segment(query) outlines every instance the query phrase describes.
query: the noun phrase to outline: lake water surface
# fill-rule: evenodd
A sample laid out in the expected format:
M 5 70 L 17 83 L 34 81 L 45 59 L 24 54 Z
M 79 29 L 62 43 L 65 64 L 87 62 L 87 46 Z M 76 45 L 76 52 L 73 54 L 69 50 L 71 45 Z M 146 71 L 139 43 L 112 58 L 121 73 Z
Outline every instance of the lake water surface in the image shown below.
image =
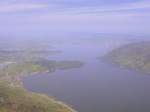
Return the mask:
M 48 58 L 54 60 L 52 59 L 59 60 L 79 60 L 85 63 L 83 67 L 74 69 L 66 70 L 60 70 L 53 73 L 47 74 L 46 73 L 28 76 L 23 78 L 24 87 L 34 92 L 45 93 L 56 98 L 57 99 L 66 103 L 71 106 L 79 112 L 150 112 L 150 75 L 139 73 L 134 71 L 121 68 L 97 59 L 97 57 L 102 56 L 113 48 L 122 45 L 127 42 L 112 39 L 106 40 L 108 39 L 100 41 L 93 42 L 91 41 L 86 42 L 72 43 L 54 44 L 54 47 L 62 51 L 62 53 L 58 55 L 49 56 Z

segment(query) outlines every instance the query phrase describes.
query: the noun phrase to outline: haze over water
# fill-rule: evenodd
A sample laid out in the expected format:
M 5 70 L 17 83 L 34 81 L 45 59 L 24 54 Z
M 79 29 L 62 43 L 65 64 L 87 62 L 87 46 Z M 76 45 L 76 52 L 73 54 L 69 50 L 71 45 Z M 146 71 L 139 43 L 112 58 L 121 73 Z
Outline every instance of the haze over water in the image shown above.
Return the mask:
M 118 47 L 127 43 L 132 42 L 130 39 L 119 39 L 115 40 L 114 38 L 104 39 L 95 38 L 89 39 L 86 38 L 77 40 L 62 43 L 56 42 L 53 44 L 55 49 L 58 49 L 62 51 L 62 53 L 58 55 L 48 56 L 49 59 L 62 60 L 79 60 L 85 63 L 83 67 L 75 69 L 67 70 L 60 70 L 53 73 L 46 73 L 28 76 L 24 78 L 23 83 L 24 81 L 24 87 L 32 91 L 36 92 L 45 93 L 56 98 L 57 99 L 62 101 L 70 105 L 78 111 L 81 112 L 101 112 L 99 111 L 106 112 L 139 112 L 147 110 L 150 110 L 149 106 L 150 100 L 150 92 L 149 90 L 150 78 L 147 74 L 140 73 L 115 66 L 110 63 L 108 63 L 101 59 L 101 56 L 103 56 L 114 48 Z
M 133 42 L 149 40 L 150 32 L 149 33 L 150 25 L 150 0 L 0 0 L 0 46 L 15 49 L 21 48 L 22 46 L 39 47 L 41 44 L 49 48 L 47 49 L 61 51 L 61 54 L 46 56 L 50 60 L 76 60 L 84 63 L 84 67 L 68 70 L 60 70 L 53 73 L 46 73 L 28 76 L 23 78 L 24 87 L 31 91 L 43 93 L 47 94 L 70 105 L 78 111 L 81 112 L 150 112 L 150 108 L 148 104 L 150 104 L 150 91 L 149 87 L 150 83 L 150 77 L 147 75 L 115 66 L 102 60 L 101 57 L 113 49 L 128 43 Z

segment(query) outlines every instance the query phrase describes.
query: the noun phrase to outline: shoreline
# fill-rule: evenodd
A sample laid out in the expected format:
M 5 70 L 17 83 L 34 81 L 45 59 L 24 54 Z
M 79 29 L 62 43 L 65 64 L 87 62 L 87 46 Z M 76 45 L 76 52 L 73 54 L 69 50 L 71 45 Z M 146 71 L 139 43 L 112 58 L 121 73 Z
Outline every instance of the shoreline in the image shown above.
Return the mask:
M 24 87 L 23 80 L 22 82 L 23 79 L 22 78 L 26 76 L 28 76 L 24 74 L 23 74 L 21 75 L 16 76 L 16 81 L 17 79 L 18 83 L 17 85 L 15 84 L 17 86 L 26 91 L 27 92 L 33 94 L 31 93 L 36 94 L 38 94 L 42 96 L 44 96 L 48 98 L 53 101 L 53 102 L 66 108 L 69 110 L 71 111 L 69 112 L 78 112 L 78 111 L 74 109 L 70 106 L 64 102 L 62 101 L 56 100 L 58 99 L 53 98 L 53 96 L 50 96 L 46 94 L 42 93 L 33 92 Z M 47 73 L 50 71 L 46 71 L 44 72 L 35 72 L 31 74 L 28 75 L 34 75 L 41 73 Z
M 58 70 L 64 70 L 68 69 L 79 68 L 82 66 L 83 66 L 83 62 L 75 61 L 63 61 L 59 62 L 53 61 L 46 62 L 44 61 L 40 62 L 41 60 L 38 62 L 40 63 L 33 63 L 32 61 L 27 63 L 21 63 L 7 67 L 5 71 L 2 71 L 3 74 L 1 78 L 0 83 L 4 83 L 1 85 L 3 86 L 7 89 L 13 92 L 13 94 L 16 90 L 16 89 L 20 91 L 14 95 L 13 98 L 16 97 L 14 98 L 18 99 L 16 95 L 20 95 L 19 99 L 20 98 L 23 98 L 22 101 L 23 104 L 24 102 L 24 100 L 28 102 L 34 101 L 33 102 L 33 106 L 32 105 L 32 102 L 31 104 L 32 108 L 37 102 L 37 106 L 41 107 L 40 108 L 45 110 L 45 112 L 51 110 L 53 111 L 51 112 L 77 112 L 77 111 L 67 104 L 65 102 L 57 100 L 57 97 L 56 99 L 49 95 L 44 93 L 32 92 L 32 90 L 28 90 L 28 89 L 24 87 L 23 80 L 23 78 L 32 75 L 36 75 L 42 73 L 40 74 L 47 73 L 52 73 Z M 23 97 L 27 97 L 28 96 L 32 99 L 25 100 Z M 16 105 L 18 106 L 22 105 L 20 101 L 17 103 L 16 101 Z M 3 94 L 9 94 L 11 98 L 11 96 L 13 96 L 6 91 L 7 92 Z M 29 103 L 25 103 L 24 106 L 25 106 Z M 30 109 L 30 106 L 29 108 L 25 108 L 27 109 Z M 41 111 L 38 112 L 42 112 L 42 109 Z M 13 99 L 12 103 L 14 101 Z M 45 65 L 42 65 L 43 64 Z M 20 94 L 21 93 L 23 94 Z M 13 109 L 13 106 L 12 107 Z M 17 110 L 17 107 L 16 108 Z

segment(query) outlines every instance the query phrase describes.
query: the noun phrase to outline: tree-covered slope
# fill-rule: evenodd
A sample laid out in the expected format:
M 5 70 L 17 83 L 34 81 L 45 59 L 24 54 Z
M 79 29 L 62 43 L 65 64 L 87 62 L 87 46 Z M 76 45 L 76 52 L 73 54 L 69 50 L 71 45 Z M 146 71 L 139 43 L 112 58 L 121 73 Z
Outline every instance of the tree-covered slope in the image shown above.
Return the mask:
M 133 43 L 126 45 L 114 50 L 106 55 L 105 58 L 107 58 L 107 60 L 114 62 L 122 66 L 123 66 L 134 69 L 149 73 L 150 73 L 150 42 L 139 42 L 137 43 Z

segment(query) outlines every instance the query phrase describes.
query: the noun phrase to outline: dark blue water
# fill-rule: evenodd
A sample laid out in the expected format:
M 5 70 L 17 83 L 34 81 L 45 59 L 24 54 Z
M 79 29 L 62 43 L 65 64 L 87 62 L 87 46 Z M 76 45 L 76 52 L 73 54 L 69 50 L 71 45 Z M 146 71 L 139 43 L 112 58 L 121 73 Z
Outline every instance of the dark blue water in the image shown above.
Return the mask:
M 48 59 L 63 60 L 82 60 L 85 64 L 83 67 L 74 69 L 57 71 L 53 73 L 49 74 L 40 74 L 28 76 L 23 79 L 24 86 L 29 90 L 41 93 L 45 93 L 56 98 L 57 99 L 63 101 L 71 106 L 80 112 L 150 112 L 150 75 L 146 74 L 139 73 L 134 71 L 121 68 L 105 62 L 96 58 L 99 56 L 102 56 L 111 50 L 115 47 L 117 47 L 127 42 L 120 41 L 111 39 L 111 40 L 91 41 L 75 43 L 66 43 L 60 44 L 54 43 L 54 47 L 63 51 L 64 52 L 58 55 L 49 56 Z

